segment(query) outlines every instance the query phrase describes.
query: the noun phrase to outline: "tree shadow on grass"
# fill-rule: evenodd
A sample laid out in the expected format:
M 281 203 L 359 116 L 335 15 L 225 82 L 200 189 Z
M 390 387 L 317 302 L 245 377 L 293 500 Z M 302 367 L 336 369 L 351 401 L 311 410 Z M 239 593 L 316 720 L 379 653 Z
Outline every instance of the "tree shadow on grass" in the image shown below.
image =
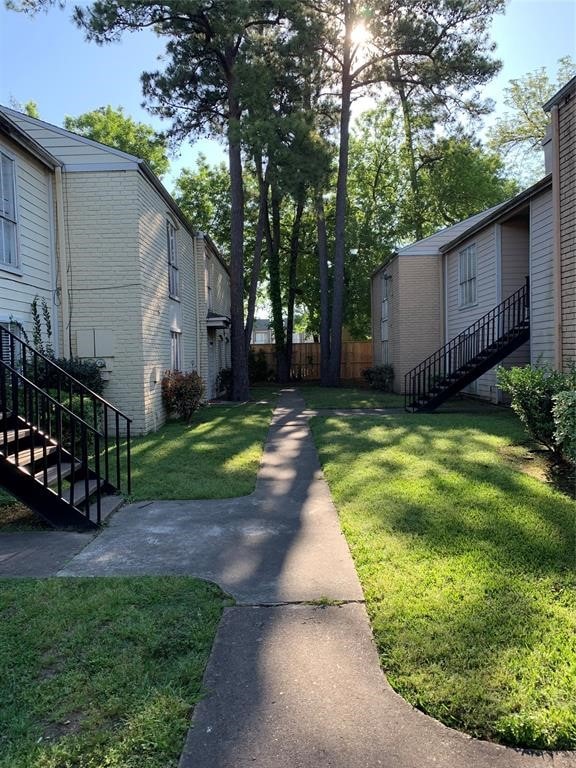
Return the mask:
M 451 415 L 390 417 L 385 420 L 318 421 L 313 425 L 321 456 L 364 587 L 383 665 L 396 689 L 417 706 L 442 721 L 483 737 L 536 748 L 575 748 L 576 720 L 572 704 L 576 697 L 576 655 L 574 645 L 576 626 L 576 512 L 572 501 L 537 480 L 523 474 L 501 459 L 498 446 L 521 435 L 514 421 L 500 416 Z

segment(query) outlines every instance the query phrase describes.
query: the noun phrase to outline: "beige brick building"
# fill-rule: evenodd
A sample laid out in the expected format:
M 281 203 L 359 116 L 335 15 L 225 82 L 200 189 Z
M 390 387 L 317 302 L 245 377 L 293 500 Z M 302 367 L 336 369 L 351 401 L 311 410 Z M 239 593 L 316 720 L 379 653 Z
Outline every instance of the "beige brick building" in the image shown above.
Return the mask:
M 53 313 L 60 354 L 97 360 L 107 381 L 105 397 L 132 418 L 135 434 L 156 430 L 166 418 L 161 398 L 161 380 L 166 369 L 196 370 L 205 380 L 208 398 L 216 395 L 215 384 L 219 369 L 230 365 L 229 338 L 229 277 L 227 267 L 209 238 L 195 230 L 144 161 L 3 107 L 0 114 L 53 158 L 56 171 L 35 169 L 39 189 L 45 189 L 43 208 L 38 200 L 33 204 L 44 222 L 47 245 L 42 253 L 42 264 L 47 274 L 45 293 L 50 289 L 57 310 Z M 19 311 L 24 326 L 29 320 L 29 303 L 38 290 L 33 280 Z M 21 184 L 19 238 L 23 238 L 25 184 Z M 21 266 L 32 264 L 32 255 L 22 253 Z
M 576 362 L 576 76 L 552 98 L 543 108 L 551 114 L 551 155 L 550 160 L 554 187 L 553 205 L 554 249 L 553 253 L 556 278 L 555 289 L 556 295 L 560 297 L 556 307 L 557 336 L 559 340 L 557 367 L 565 367 Z

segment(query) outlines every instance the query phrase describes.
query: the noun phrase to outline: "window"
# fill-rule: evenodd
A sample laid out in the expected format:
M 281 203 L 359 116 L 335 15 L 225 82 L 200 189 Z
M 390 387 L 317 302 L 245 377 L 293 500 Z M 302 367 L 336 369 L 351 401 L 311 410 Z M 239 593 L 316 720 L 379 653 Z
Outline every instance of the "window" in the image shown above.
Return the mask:
M 382 310 L 382 319 L 388 319 L 388 310 L 389 288 L 389 283 L 391 279 L 386 273 L 381 276 L 381 288 Z
M 177 331 L 171 331 L 171 370 L 176 371 L 182 371 L 182 356 L 181 333 Z
M 0 267 L 6 266 L 13 268 L 19 267 L 16 242 L 16 216 L 15 193 L 15 165 L 13 160 L 0 151 Z
M 459 254 L 459 306 L 464 307 L 474 305 L 477 300 L 477 289 L 476 284 L 477 270 L 476 249 L 474 244 L 462 250 Z
M 389 286 L 390 280 L 389 276 L 385 274 L 381 276 L 381 341 L 384 342 L 388 341 L 388 329 L 389 307 Z
M 179 298 L 179 278 L 178 261 L 177 246 L 176 229 L 170 221 L 166 221 L 167 237 L 168 263 L 169 285 L 169 295 L 174 298 Z
M 269 343 L 269 333 L 267 332 L 256 331 L 254 335 L 255 339 L 254 343 L 257 344 L 265 344 Z

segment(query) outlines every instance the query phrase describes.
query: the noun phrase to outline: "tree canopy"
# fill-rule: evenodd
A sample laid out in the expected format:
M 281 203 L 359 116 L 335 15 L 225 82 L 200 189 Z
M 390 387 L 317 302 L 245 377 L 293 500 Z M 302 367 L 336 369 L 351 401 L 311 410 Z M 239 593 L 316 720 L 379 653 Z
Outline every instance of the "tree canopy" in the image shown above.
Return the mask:
M 570 55 L 559 59 L 556 80 L 552 80 L 545 67 L 529 72 L 521 78 L 511 80 L 504 92 L 504 103 L 509 110 L 501 117 L 496 119 L 494 126 L 489 130 L 489 144 L 491 148 L 501 153 L 512 173 L 525 184 L 535 181 L 544 174 L 544 161 L 541 144 L 547 130 L 548 118 L 542 107 L 558 90 L 576 74 L 576 63 Z

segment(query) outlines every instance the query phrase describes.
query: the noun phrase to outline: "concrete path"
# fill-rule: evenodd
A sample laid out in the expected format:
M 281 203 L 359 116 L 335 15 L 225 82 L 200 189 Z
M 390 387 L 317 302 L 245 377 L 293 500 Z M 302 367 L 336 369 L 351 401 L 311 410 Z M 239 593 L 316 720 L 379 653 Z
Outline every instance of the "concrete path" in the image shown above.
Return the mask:
M 185 573 L 214 580 L 237 599 L 237 606 L 225 610 L 204 680 L 207 696 L 197 705 L 179 768 L 386 768 L 576 768 L 576 754 L 526 753 L 471 739 L 419 713 L 393 692 L 382 673 L 362 599 L 362 593 L 312 441 L 302 400 L 292 391 L 284 391 L 274 414 L 254 494 L 241 499 L 191 502 L 155 502 L 132 505 L 115 514 L 107 528 L 58 572 L 62 575 L 94 575 L 160 573 Z
M 55 576 L 59 570 L 94 538 L 95 533 L 85 533 L 54 531 L 31 531 L 25 532 L 4 533 L 0 535 L 0 577 L 44 577 Z

